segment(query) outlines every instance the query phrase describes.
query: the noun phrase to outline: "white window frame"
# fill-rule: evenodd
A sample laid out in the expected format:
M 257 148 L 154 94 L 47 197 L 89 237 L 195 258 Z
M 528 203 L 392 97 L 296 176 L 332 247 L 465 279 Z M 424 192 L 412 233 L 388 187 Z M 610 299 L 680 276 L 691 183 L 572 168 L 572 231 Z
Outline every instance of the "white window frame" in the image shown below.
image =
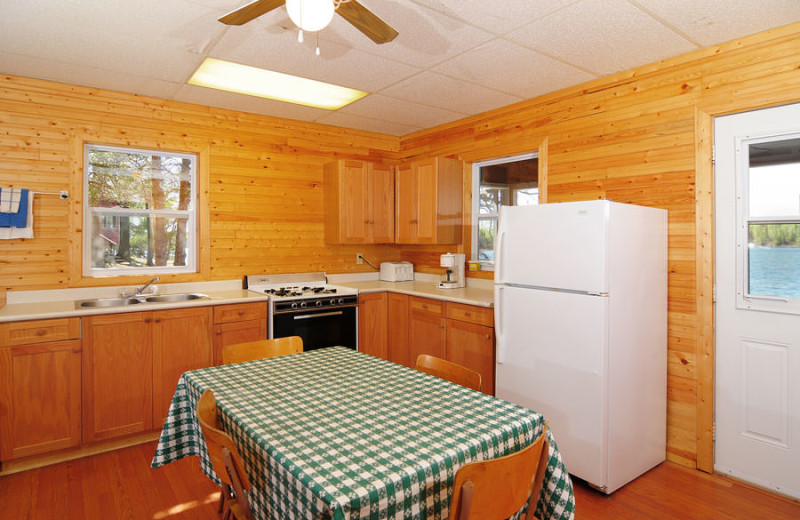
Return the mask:
M 800 223 L 800 218 L 793 216 L 787 216 L 751 217 L 749 209 L 749 145 L 755 144 L 793 139 L 800 139 L 800 133 L 790 133 L 786 134 L 768 134 L 756 136 L 748 135 L 735 137 L 736 165 L 736 223 L 737 227 L 736 240 L 736 261 L 737 265 L 736 274 L 736 308 L 790 314 L 800 314 L 800 298 L 753 295 L 749 293 L 749 223 L 764 224 Z
M 193 153 L 177 153 L 160 150 L 89 144 L 85 143 L 84 148 L 83 201 L 83 220 L 82 253 L 83 277 L 106 277 L 148 275 L 198 273 L 198 235 L 197 208 L 198 202 L 197 171 L 198 155 Z M 189 174 L 191 187 L 190 198 L 191 202 L 189 210 L 105 208 L 93 208 L 89 206 L 89 154 L 90 150 L 132 153 L 184 159 L 190 159 L 191 165 Z M 155 215 L 163 217 L 187 218 L 187 257 L 185 266 L 156 266 L 136 268 L 92 268 L 92 218 L 95 214 L 115 216 Z
M 499 222 L 499 212 L 496 214 L 479 214 L 480 190 L 480 170 L 484 167 L 538 158 L 538 151 L 524 154 L 482 161 L 473 163 L 472 168 L 472 221 L 471 258 L 477 261 L 478 255 L 478 226 L 479 218 L 496 218 Z M 481 270 L 494 271 L 494 262 L 489 262 L 481 261 Z M 516 195 L 515 190 L 511 190 L 512 203 L 516 205 Z M 522 188 L 527 187 L 523 183 Z

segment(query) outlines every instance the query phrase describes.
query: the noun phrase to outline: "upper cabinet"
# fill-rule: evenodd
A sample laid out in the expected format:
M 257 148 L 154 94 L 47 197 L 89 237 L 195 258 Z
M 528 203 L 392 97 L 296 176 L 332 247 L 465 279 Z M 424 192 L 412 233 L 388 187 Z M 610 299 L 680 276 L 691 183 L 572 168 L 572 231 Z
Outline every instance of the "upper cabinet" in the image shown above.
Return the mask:
M 457 244 L 461 242 L 463 213 L 463 163 L 458 160 L 438 157 L 398 167 L 395 181 L 395 242 L 407 244 Z
M 325 202 L 325 235 L 327 243 L 394 243 L 394 175 L 391 167 L 358 160 L 341 160 L 324 165 Z

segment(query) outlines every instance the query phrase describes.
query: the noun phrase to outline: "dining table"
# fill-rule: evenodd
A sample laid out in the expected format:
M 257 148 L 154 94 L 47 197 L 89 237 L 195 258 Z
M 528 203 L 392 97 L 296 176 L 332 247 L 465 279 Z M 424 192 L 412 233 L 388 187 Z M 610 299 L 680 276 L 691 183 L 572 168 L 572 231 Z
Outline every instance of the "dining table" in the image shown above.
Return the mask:
M 199 456 L 204 474 L 217 482 L 196 415 L 196 404 L 204 391 L 213 390 L 223 428 L 232 438 L 243 459 L 252 488 L 247 492 L 254 516 L 260 520 L 326 519 L 347 520 L 409 519 L 432 520 L 447 519 L 455 474 L 462 465 L 514 453 L 533 442 L 546 428 L 546 420 L 540 413 L 389 361 L 343 347 L 331 347 L 278 357 L 189 371 L 181 375 L 151 465 L 156 468 L 187 456 Z M 550 445 L 544 482 L 537 506 L 537 519 L 573 520 L 575 507 L 572 483 L 549 427 L 546 433 Z

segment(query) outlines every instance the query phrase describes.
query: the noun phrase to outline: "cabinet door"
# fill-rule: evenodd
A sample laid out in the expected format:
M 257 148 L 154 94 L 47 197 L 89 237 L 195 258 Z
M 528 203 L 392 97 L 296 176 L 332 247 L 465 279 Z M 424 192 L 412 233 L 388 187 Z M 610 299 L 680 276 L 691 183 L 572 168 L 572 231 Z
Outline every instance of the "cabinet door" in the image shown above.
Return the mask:
M 83 319 L 83 440 L 87 442 L 150 430 L 153 422 L 152 375 L 153 364 L 152 353 L 152 317 L 148 311 L 122 314 L 93 316 Z
M 395 176 L 395 243 L 416 243 L 417 219 L 417 205 L 415 171 L 412 166 L 408 165 L 399 167 Z
M 359 295 L 359 315 L 358 345 L 359 351 L 385 359 L 389 359 L 387 340 L 387 292 Z
M 368 202 L 369 206 L 370 238 L 370 243 L 394 243 L 395 226 L 394 226 L 395 182 L 393 169 L 389 166 L 377 165 L 370 165 L 369 172 L 369 193 Z
M 263 318 L 258 320 L 251 320 L 218 324 L 214 324 L 214 346 L 213 361 L 216 366 L 222 364 L 222 348 L 227 345 L 250 342 L 267 339 L 267 331 L 266 322 Z
M 212 307 L 198 307 L 153 312 L 153 402 L 154 426 L 160 428 L 167 415 L 180 375 L 187 371 L 211 366 L 213 362 L 211 332 Z
M 79 340 L 22 345 L 0 349 L 0 460 L 7 460 L 77 446 L 81 440 L 81 345 Z
M 448 360 L 476 371 L 482 375 L 482 389 L 484 393 L 494 395 L 494 371 L 495 367 L 494 350 L 494 329 L 486 326 L 449 319 L 447 319 L 447 346 L 446 351 Z
M 367 162 L 348 160 L 326 164 L 324 168 L 325 227 L 326 239 L 329 243 L 364 243 L 368 242 L 369 211 L 368 170 Z
M 416 243 L 435 243 L 437 239 L 438 211 L 437 203 L 438 199 L 436 164 L 434 160 L 423 162 L 415 165 L 415 174 L 417 207 Z
M 444 359 L 446 355 L 446 330 L 444 314 L 444 302 L 422 298 L 412 297 L 410 301 L 409 320 L 409 361 L 413 367 L 419 354 L 427 354 Z
M 387 297 L 387 326 L 388 334 L 387 341 L 389 360 L 396 363 L 414 368 L 415 360 L 411 360 L 409 352 L 409 296 L 407 295 L 390 292 Z

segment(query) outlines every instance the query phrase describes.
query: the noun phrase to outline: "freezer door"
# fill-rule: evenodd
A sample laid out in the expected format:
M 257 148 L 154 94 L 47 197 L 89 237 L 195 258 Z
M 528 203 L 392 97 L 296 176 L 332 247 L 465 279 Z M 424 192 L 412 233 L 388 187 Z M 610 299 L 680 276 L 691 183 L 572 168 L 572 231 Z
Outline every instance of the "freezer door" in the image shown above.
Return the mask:
M 497 346 L 496 393 L 498 397 L 542 413 L 549 421 L 558 446 L 569 472 L 601 488 L 605 487 L 607 479 L 606 376 L 608 298 L 571 293 L 519 288 L 497 285 L 495 289 L 495 321 Z
M 502 206 L 501 211 L 495 253 L 496 266 L 495 279 L 497 283 L 544 287 L 599 293 L 608 293 L 607 260 L 607 226 L 610 201 L 597 200 L 593 201 L 550 204 L 534 206 Z

